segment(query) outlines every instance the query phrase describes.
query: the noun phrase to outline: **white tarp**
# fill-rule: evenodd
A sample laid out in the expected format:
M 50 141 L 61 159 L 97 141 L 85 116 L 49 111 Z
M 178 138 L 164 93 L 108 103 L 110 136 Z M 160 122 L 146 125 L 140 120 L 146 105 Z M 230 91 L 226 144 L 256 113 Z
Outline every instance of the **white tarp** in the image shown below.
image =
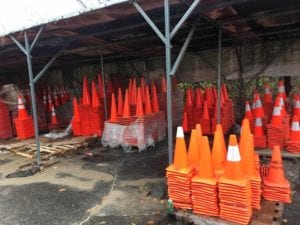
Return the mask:
M 118 4 L 123 2 L 127 2 L 129 0 L 23 0 L 9 0 L 1 2 L 0 10 L 0 37 L 19 31 L 20 31 L 43 24 L 67 18 L 75 16 L 91 11 L 107 7 L 111 5 Z

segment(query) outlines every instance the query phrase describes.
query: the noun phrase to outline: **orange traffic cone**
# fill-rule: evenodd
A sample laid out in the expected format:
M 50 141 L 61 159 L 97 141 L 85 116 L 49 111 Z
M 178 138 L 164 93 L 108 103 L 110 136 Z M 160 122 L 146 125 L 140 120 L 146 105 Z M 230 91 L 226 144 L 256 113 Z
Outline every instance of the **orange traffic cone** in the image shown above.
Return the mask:
M 218 216 L 219 214 L 218 198 L 217 185 L 217 181 L 214 175 L 212 163 L 212 159 L 210 150 L 207 136 L 202 136 L 202 148 L 201 157 L 199 161 L 199 170 L 196 176 L 193 177 L 191 186 L 192 194 L 193 208 L 193 212 L 196 213 L 213 216 Z
M 145 113 L 146 115 L 151 114 L 152 114 L 152 109 L 150 95 L 149 91 L 149 87 L 147 86 L 146 85 L 145 92 Z
M 291 128 L 290 139 L 291 141 L 300 142 L 300 130 L 299 121 L 297 116 L 293 116 L 292 124 Z
M 197 135 L 197 131 L 194 129 L 192 129 L 190 139 L 188 151 L 188 162 L 189 166 L 193 168 L 198 169 L 199 163 L 199 157 L 200 155 L 198 146 Z
M 285 177 L 282 163 L 280 147 L 278 146 L 274 146 L 272 153 L 271 163 L 270 163 L 268 175 L 264 177 L 263 178 L 263 196 L 266 200 L 279 202 L 290 203 L 291 201 L 290 196 L 291 192 L 290 185 L 288 181 Z
M 254 146 L 256 147 L 265 148 L 267 144 L 266 141 L 266 137 L 264 133 L 264 130 L 262 120 L 261 118 L 256 118 L 255 122 L 254 133 Z
M 103 86 L 104 88 L 103 83 L 102 75 L 100 72 L 98 75 L 98 80 L 99 94 L 100 98 L 103 99 L 104 97 L 104 91 Z
M 54 89 L 53 93 L 54 97 L 54 103 L 56 107 L 60 106 L 60 102 L 57 94 L 57 91 Z
M 199 152 L 199 158 L 201 157 L 201 153 L 200 150 L 202 146 L 202 129 L 200 124 L 196 124 L 195 130 L 196 129 L 197 140 Z
M 122 116 L 124 111 L 123 107 L 124 108 L 122 93 L 122 91 L 120 87 L 118 90 L 118 106 L 117 113 L 118 111 L 118 116 Z
M 78 136 L 82 134 L 81 125 L 81 121 L 80 116 L 78 103 L 76 98 L 74 96 L 73 101 L 73 116 L 71 124 L 72 124 L 72 128 L 73 134 L 74 136 Z
M 270 87 L 268 83 L 265 84 L 264 97 L 264 104 L 267 103 L 272 103 L 273 99 L 272 101 L 272 93 Z
M 131 104 L 134 105 L 137 103 L 137 91 L 136 78 L 133 78 L 132 85 L 131 101 Z
M 284 85 L 283 80 L 280 80 L 278 84 L 278 93 L 282 95 L 283 99 L 283 100 L 287 100 L 285 99 L 287 98 Z
M 152 101 L 152 108 L 153 112 L 159 112 L 159 106 L 157 94 L 156 89 L 156 87 L 154 83 L 151 87 L 151 91 L 152 99 L 151 97 Z
M 141 96 L 141 91 L 140 87 L 138 87 L 137 92 L 136 108 L 136 116 L 139 117 L 140 117 L 144 116 L 144 112 L 143 107 Z
M 188 121 L 187 113 L 185 112 L 183 113 L 183 117 L 182 124 L 183 130 L 185 133 L 190 131 L 190 129 Z
M 186 92 L 186 99 L 185 106 L 193 106 L 193 102 L 192 97 L 191 89 L 187 89 Z
M 201 125 L 203 133 L 206 134 L 211 134 L 211 122 L 209 112 L 207 101 L 204 101 L 203 113 L 201 121 Z
M 116 122 L 117 116 L 117 109 L 115 97 L 114 93 L 112 93 L 111 102 L 111 111 L 110 118 L 110 122 Z
M 300 98 L 298 95 L 295 100 L 293 114 L 298 116 L 299 119 L 300 116 Z
M 167 87 L 166 80 L 165 76 L 162 76 L 161 83 L 161 89 L 162 93 L 166 93 Z
M 175 208 L 188 209 L 192 209 L 191 189 L 190 191 L 191 180 L 194 175 L 194 170 L 188 166 L 188 159 L 185 142 L 184 135 L 182 127 L 178 127 L 176 137 L 175 150 L 173 164 L 166 168 L 167 173 L 168 195 L 173 204 Z
M 249 120 L 250 122 L 253 118 L 249 102 L 247 101 L 246 100 L 245 107 L 245 114 L 244 118 Z
M 128 89 L 126 89 L 125 96 L 123 111 L 123 114 L 122 114 L 124 118 L 129 118 L 130 116 L 130 111 L 129 98 Z
M 265 114 L 264 111 L 263 107 L 262 106 L 261 100 L 260 99 L 259 94 L 256 95 L 255 104 L 255 117 L 263 118 Z
M 58 123 L 55 111 L 54 107 L 52 105 L 51 116 L 51 125 L 55 125 L 54 126 L 58 125 Z
M 242 122 L 241 132 L 240 141 L 239 145 L 240 155 L 243 156 L 246 146 L 246 143 L 248 135 L 251 133 L 249 121 L 248 119 L 244 119 Z
M 145 86 L 145 81 L 144 77 L 141 77 L 141 86 L 140 84 L 141 94 L 142 102 L 145 103 L 145 88 L 146 84 Z
M 18 99 L 18 118 L 20 119 L 24 119 L 29 117 L 24 105 L 24 103 L 21 96 L 19 94 Z
M 88 81 L 86 76 L 84 76 L 83 81 L 83 91 L 82 104 L 85 105 L 90 105 L 91 103 L 91 99 L 89 89 Z
M 222 149 L 226 146 L 223 146 L 224 138 L 221 133 L 220 131 L 216 130 L 214 134 L 214 138 L 212 152 L 212 163 L 214 171 L 215 174 L 218 179 L 224 172 L 226 157 L 226 150 Z
M 94 81 L 92 81 L 92 107 L 101 107 L 101 103 L 99 97 L 99 96 L 96 85 Z
M 200 91 L 197 87 L 196 91 L 195 104 L 196 109 L 197 108 L 202 108 L 202 103 Z
M 274 126 L 281 126 L 282 124 L 282 117 L 281 113 L 280 100 L 279 98 L 276 98 L 275 105 L 273 109 L 272 119 L 271 120 L 271 124 Z
M 73 118 L 73 120 L 76 121 L 80 121 L 80 116 L 78 103 L 76 98 L 74 96 L 73 101 L 73 115 L 74 113 Z
M 45 111 L 47 111 L 48 110 L 47 105 L 47 96 L 45 91 L 43 91 L 43 103 Z

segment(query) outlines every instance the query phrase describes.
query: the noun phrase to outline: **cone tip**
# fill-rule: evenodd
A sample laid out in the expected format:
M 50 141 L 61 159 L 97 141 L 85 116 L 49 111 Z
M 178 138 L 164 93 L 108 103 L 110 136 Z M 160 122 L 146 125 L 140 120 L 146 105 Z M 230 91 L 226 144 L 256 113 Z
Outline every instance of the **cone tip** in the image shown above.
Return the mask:
M 182 128 L 182 126 L 178 126 L 177 128 L 177 132 L 176 137 L 179 138 L 184 138 L 183 126 Z
M 237 146 L 237 140 L 236 135 L 231 134 L 229 138 L 229 146 Z

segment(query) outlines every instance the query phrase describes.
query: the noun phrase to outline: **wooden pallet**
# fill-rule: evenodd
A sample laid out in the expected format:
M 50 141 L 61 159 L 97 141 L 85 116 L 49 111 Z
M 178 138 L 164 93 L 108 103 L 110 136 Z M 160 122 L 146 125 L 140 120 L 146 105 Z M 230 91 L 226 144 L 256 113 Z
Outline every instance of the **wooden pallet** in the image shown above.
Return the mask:
M 254 210 L 252 217 L 249 224 L 252 225 L 280 225 L 284 208 L 284 204 L 275 202 L 265 201 L 263 200 L 261 205 L 263 209 L 259 210 Z M 221 219 L 221 218 L 195 214 L 191 213 L 191 211 L 186 211 L 175 209 L 172 215 L 175 216 L 176 220 L 180 222 L 184 225 L 204 225 L 202 224 L 209 225 L 237 225 L 237 223 L 232 222 Z
M 285 150 L 282 150 L 281 152 L 282 158 L 287 159 L 291 159 L 297 161 L 299 158 L 300 160 L 300 153 L 291 153 Z M 272 155 L 272 150 L 270 149 L 257 149 L 254 151 L 260 155 L 258 156 L 261 156 L 264 160 L 268 157 L 271 157 Z

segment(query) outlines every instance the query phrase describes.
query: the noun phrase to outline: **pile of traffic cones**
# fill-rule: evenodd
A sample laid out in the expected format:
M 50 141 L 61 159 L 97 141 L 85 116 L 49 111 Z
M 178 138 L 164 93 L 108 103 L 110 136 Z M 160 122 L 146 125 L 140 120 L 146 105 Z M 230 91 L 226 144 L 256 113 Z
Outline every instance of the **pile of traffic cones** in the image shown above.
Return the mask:
M 186 90 L 186 99 L 184 108 L 182 126 L 184 127 L 184 131 L 187 132 L 194 128 L 197 123 L 200 123 L 202 128 L 203 134 L 211 135 L 215 129 L 217 122 L 217 107 L 218 103 L 217 95 L 217 91 L 215 87 L 211 87 L 205 89 L 203 94 L 201 88 L 196 88 L 194 91 L 190 88 Z M 221 90 L 221 99 L 219 99 L 221 107 L 220 118 L 223 129 L 226 134 L 235 121 L 234 117 L 233 102 L 229 99 L 227 91 L 225 84 L 223 84 Z
M 291 190 L 290 185 L 287 179 L 285 178 L 281 155 L 280 147 L 275 145 L 272 152 L 272 156 L 270 164 L 267 172 L 263 178 L 263 192 L 262 192 L 264 199 L 272 201 L 287 203 L 291 202 L 290 194 L 291 196 Z
M 168 194 L 173 203 L 174 207 L 184 209 L 192 209 L 191 188 L 191 180 L 195 173 L 194 169 L 188 165 L 188 159 L 183 129 L 182 127 L 178 127 L 177 130 L 175 148 L 174 159 L 173 164 L 166 168 L 166 173 L 168 188 Z
M 0 139 L 8 139 L 13 137 L 13 133 L 11 121 L 10 117 L 9 108 L 7 104 L 2 102 L 0 102 Z
M 251 197 L 251 184 L 249 179 L 243 172 L 241 162 L 241 157 L 240 155 L 236 137 L 235 135 L 230 135 L 229 142 L 227 157 L 225 168 L 225 172 L 223 176 L 221 176 L 218 182 L 220 203 L 220 217 L 224 219 L 242 224 L 248 224 L 252 214 Z
M 95 134 L 101 136 L 103 131 L 104 123 L 104 113 L 102 104 L 99 98 L 99 92 L 97 89 L 96 84 L 92 80 L 92 98 L 90 94 L 88 81 L 86 76 L 84 76 L 83 82 L 82 101 L 78 106 L 77 100 L 73 98 L 73 109 L 74 115 L 72 121 L 72 125 L 75 136 L 82 135 L 91 135 Z
M 17 137 L 20 139 L 26 139 L 34 137 L 34 129 L 33 120 L 31 116 L 29 116 L 25 108 L 25 106 L 23 100 L 21 96 L 18 96 L 18 117 L 14 119 L 17 135 Z
M 111 103 L 110 118 L 105 124 L 104 132 L 105 134 L 102 138 L 102 143 L 108 146 L 115 147 L 120 145 L 124 148 L 136 147 L 140 150 L 143 150 L 147 147 L 163 139 L 166 135 L 165 130 L 166 126 L 164 112 L 160 111 L 159 106 L 156 89 L 156 85 L 152 82 L 151 89 L 146 84 L 143 78 L 141 78 L 141 84 L 138 88 L 137 83 L 135 77 L 134 79 L 130 79 L 128 87 L 125 92 L 125 97 L 123 101 L 122 90 L 119 88 L 117 100 L 114 93 L 112 93 Z M 112 132 L 115 135 L 111 135 Z
M 292 121 L 291 129 L 290 138 L 286 143 L 286 150 L 292 153 L 300 153 L 300 131 L 299 120 L 297 115 L 294 115 Z
M 267 140 L 264 129 L 263 123 L 261 118 L 257 118 L 255 119 L 254 134 L 254 146 L 260 148 L 266 148 L 267 146 Z
M 201 143 L 201 151 L 199 160 L 198 165 L 198 170 L 197 175 L 192 178 L 191 189 L 192 194 L 193 212 L 195 213 L 207 215 L 212 216 L 219 216 L 218 193 L 217 179 L 216 179 L 213 168 L 212 161 L 211 153 L 207 136 L 200 136 L 197 138 L 202 138 Z

